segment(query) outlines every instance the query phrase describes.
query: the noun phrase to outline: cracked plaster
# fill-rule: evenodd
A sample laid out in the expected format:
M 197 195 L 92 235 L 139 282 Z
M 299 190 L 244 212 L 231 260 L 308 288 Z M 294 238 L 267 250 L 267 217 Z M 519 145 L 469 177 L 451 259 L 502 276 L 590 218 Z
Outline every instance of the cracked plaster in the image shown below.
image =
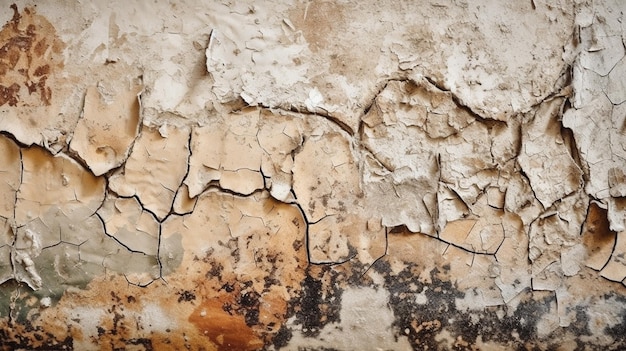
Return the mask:
M 106 3 L 17 3 L 0 12 L 0 133 L 0 332 L 1 348 L 49 348 L 112 349 L 124 347 L 227 350 L 332 349 L 479 349 L 622 348 L 626 308 L 626 233 L 625 50 L 624 8 L 620 1 L 533 1 L 496 4 L 484 1 L 344 2 L 199 3 L 192 0 L 176 4 Z

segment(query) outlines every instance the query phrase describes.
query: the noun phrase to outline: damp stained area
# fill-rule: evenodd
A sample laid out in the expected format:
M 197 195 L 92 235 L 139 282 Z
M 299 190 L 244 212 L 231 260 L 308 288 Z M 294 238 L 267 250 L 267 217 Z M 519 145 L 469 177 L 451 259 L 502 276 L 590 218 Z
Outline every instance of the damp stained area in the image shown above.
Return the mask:
M 624 6 L 619 0 L 568 3 L 531 1 L 495 4 L 485 1 L 382 1 L 226 3 L 195 1 L 146 4 L 119 1 L 82 4 L 64 0 L 51 3 L 24 0 L 0 5 L 0 321 L 0 350 L 65 350 L 620 350 L 626 348 L 626 77 Z

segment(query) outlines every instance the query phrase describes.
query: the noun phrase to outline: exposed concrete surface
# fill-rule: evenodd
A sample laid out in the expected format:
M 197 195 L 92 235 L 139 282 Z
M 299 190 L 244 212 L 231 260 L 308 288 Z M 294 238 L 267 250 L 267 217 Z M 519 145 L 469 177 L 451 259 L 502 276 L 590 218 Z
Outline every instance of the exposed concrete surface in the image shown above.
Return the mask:
M 0 349 L 386 350 L 433 349 L 619 350 L 626 347 L 626 49 L 625 4 L 619 0 L 585 1 L 311 1 L 146 3 L 141 1 L 39 2 L 25 0 L 0 5 L 0 231 Z

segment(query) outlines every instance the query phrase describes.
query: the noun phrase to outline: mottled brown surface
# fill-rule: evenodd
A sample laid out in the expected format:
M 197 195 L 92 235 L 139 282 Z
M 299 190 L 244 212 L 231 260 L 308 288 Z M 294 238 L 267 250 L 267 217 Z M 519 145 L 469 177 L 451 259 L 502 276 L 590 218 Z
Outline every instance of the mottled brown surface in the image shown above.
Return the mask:
M 182 0 L 175 4 L 22 0 L 1 10 L 0 49 L 0 350 L 322 350 L 620 350 L 626 348 L 626 204 L 625 169 L 626 63 L 624 16 L 619 0 L 568 3 L 464 1 L 316 1 L 298 4 L 280 0 L 258 3 Z
M 64 67 L 60 55 L 64 46 L 56 37 L 55 29 L 44 17 L 37 15 L 34 8 L 25 8 L 20 15 L 17 5 L 13 4 L 11 8 L 14 14 L 11 20 L 3 26 L 0 32 L 0 83 L 0 106 L 7 104 L 11 106 L 50 105 L 52 97 L 52 90 L 47 82 L 52 70 L 59 70 Z

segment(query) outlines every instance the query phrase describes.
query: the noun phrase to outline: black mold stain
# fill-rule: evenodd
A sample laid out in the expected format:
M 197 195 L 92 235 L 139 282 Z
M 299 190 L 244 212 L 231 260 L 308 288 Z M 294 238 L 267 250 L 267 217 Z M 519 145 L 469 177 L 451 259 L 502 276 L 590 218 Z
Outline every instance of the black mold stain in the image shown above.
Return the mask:
M 610 349 L 621 350 L 626 350 L 626 307 L 620 311 L 621 322 L 611 327 L 606 327 L 603 332 L 605 333 L 614 339 L 615 341 Z M 604 296 L 605 299 L 613 298 L 619 303 L 626 306 L 626 297 L 618 295 L 611 293 Z
M 276 349 L 279 349 L 287 345 L 289 341 L 292 337 L 292 333 L 287 327 L 283 325 L 281 327 L 276 335 L 273 340 L 273 344 Z
M 239 302 L 241 306 L 245 308 L 249 308 L 258 307 L 259 303 L 259 296 L 256 292 L 250 291 L 252 292 L 247 292 L 242 295 Z
M 0 341 L 3 341 L 0 345 L 0 350 L 74 350 L 73 339 L 70 335 L 62 340 L 55 339 L 51 334 L 47 334 L 47 340 L 40 345 L 42 346 L 33 346 L 33 341 L 28 334 L 24 335 L 17 335 L 13 334 L 9 335 L 7 330 L 0 329 Z
M 221 287 L 221 289 L 226 291 L 226 292 L 230 293 L 234 291 L 234 286 L 232 284 L 226 283 Z
M 179 297 L 177 301 L 180 303 L 183 301 L 184 301 L 188 302 L 193 301 L 196 299 L 196 295 L 191 291 L 187 290 L 184 291 L 176 293 L 180 296 Z
M 341 290 L 336 284 L 339 279 L 339 275 L 330 267 L 325 267 L 320 278 L 313 277 L 307 270 L 307 274 L 302 284 L 302 291 L 300 297 L 291 301 L 290 305 L 296 316 L 296 324 L 302 325 L 302 334 L 307 337 L 317 337 L 322 329 L 327 323 L 336 322 L 340 320 L 339 316 L 341 305 Z M 322 280 L 325 278 L 330 280 L 329 288 L 325 291 Z
M 139 338 L 137 339 L 129 339 L 127 343 L 127 344 L 134 345 L 142 345 L 146 351 L 152 351 L 154 350 L 151 339 L 145 338 Z
M 506 305 L 489 307 L 474 311 L 462 311 L 456 309 L 455 300 L 464 298 L 466 293 L 461 291 L 452 283 L 438 278 L 440 272 L 436 268 L 431 271 L 431 283 L 424 284 L 418 278 L 420 272 L 417 266 L 409 266 L 398 274 L 392 274 L 388 261 L 380 261 L 374 268 L 385 276 L 385 287 L 390 293 L 390 306 L 394 312 L 396 320 L 393 325 L 396 329 L 397 335 L 406 335 L 413 348 L 417 350 L 427 349 L 434 350 L 448 347 L 437 342 L 435 337 L 445 329 L 457 341 L 462 338 L 465 344 L 454 344 L 453 349 L 477 348 L 476 341 L 479 337 L 484 342 L 496 342 L 507 349 L 520 350 L 558 350 L 561 342 L 567 334 L 578 336 L 592 335 L 589 329 L 589 319 L 582 306 L 577 306 L 570 310 L 576 317 L 568 327 L 558 327 L 543 339 L 538 336 L 537 324 L 544 315 L 556 313 L 551 307 L 557 303 L 555 294 L 539 295 L 530 290 L 523 291 L 522 300 L 511 313 Z M 622 311 L 622 323 L 611 328 L 604 331 L 618 340 L 609 349 L 625 349 L 624 333 L 626 329 L 626 311 Z M 415 294 L 424 292 L 428 301 L 425 305 L 415 304 Z M 577 345 L 576 350 L 589 349 L 576 339 Z
M 251 326 L 257 325 L 259 322 L 259 310 L 257 309 L 251 309 L 246 311 L 244 316 L 246 325 Z
M 300 298 L 301 304 L 300 303 L 301 310 L 299 314 L 297 312 L 298 320 L 303 326 L 304 335 L 309 336 L 318 336 L 320 327 L 323 327 L 322 319 L 323 315 L 320 306 L 323 302 L 322 293 L 322 282 L 315 279 L 309 275 L 307 275 L 302 286 L 302 297 Z
M 259 324 L 259 309 L 260 303 L 259 301 L 260 295 L 252 290 L 241 295 L 238 302 L 240 306 L 238 312 L 244 315 L 246 325 L 251 326 Z

